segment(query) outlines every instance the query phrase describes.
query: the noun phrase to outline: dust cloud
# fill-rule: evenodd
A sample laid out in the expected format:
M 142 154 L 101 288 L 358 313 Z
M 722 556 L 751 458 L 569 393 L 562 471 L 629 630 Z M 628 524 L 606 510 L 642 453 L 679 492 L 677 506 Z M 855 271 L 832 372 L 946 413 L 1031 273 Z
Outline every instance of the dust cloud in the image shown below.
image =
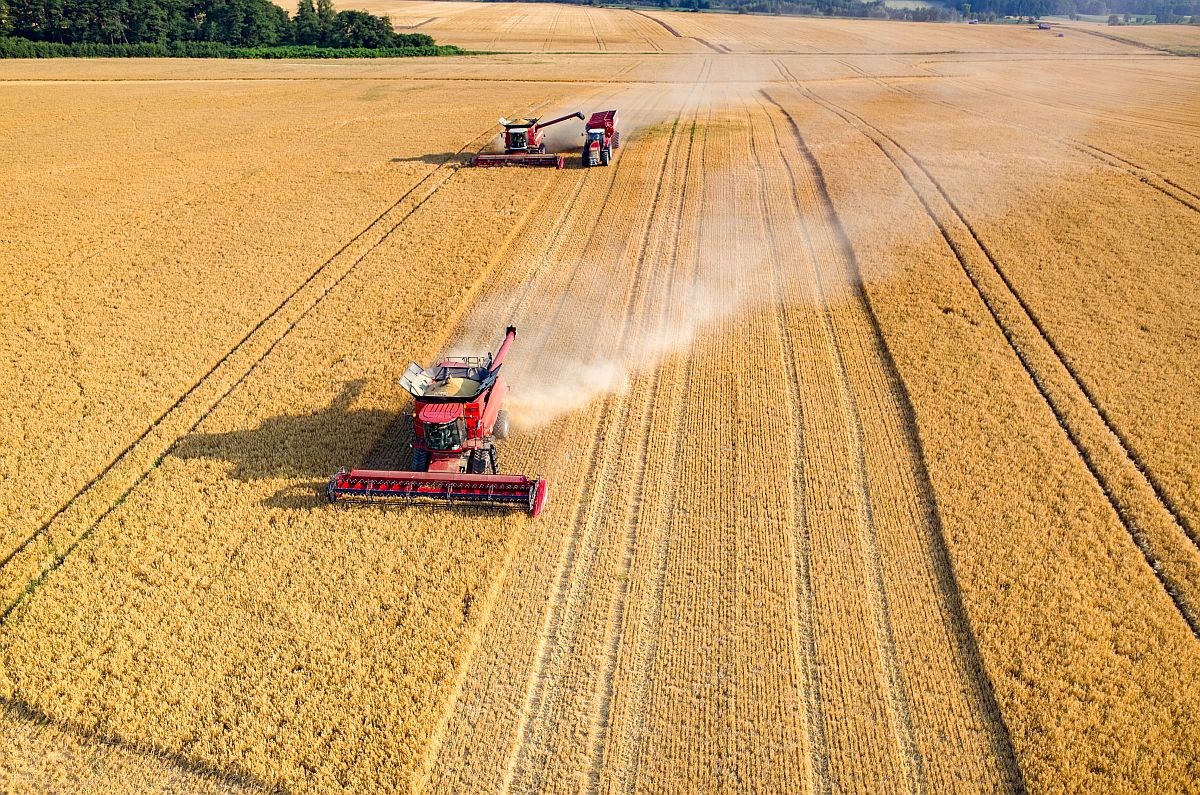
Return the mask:
M 519 339 L 505 371 L 512 389 L 507 402 L 514 425 L 539 428 L 604 396 L 622 393 L 637 374 L 653 371 L 665 358 L 690 347 L 703 331 L 772 297 L 771 261 L 797 261 L 798 252 L 773 250 L 771 246 L 794 246 L 801 235 L 784 233 L 775 238 L 762 234 L 764 212 L 751 189 L 738 196 L 717 194 L 713 185 L 756 185 L 761 175 L 752 161 L 708 163 L 701 157 L 704 191 L 683 234 L 695 239 L 695 253 L 677 263 L 669 243 L 650 254 L 668 262 L 638 262 L 625 251 L 597 251 L 589 241 L 584 262 L 547 260 L 537 264 L 528 283 L 481 301 L 467 317 L 451 351 L 458 356 L 495 350 L 505 325 L 518 326 Z M 1040 147 L 1013 147 L 1013 136 L 1028 135 L 1029 118 L 987 120 L 977 106 L 954 117 L 972 131 L 961 151 L 949 152 L 937 166 L 956 195 L 982 197 L 970 210 L 974 218 L 998 217 L 1036 188 L 1027 174 L 1040 171 L 1043 181 L 1078 180 L 1096 167 L 1053 140 L 1083 133 L 1090 119 L 1057 119 Z M 679 82 L 628 86 L 559 104 L 541 115 L 549 119 L 578 109 L 586 115 L 609 106 L 619 108 L 622 139 L 626 144 L 695 108 L 712 123 L 736 128 L 752 124 L 748 115 L 768 106 L 759 91 L 782 95 L 792 88 L 777 81 L 729 73 L 713 84 Z M 968 105 L 962 94 L 938 80 L 920 79 L 922 96 L 913 96 L 909 87 L 899 92 L 876 80 L 856 79 L 835 89 L 816 80 L 818 93 L 858 107 L 887 106 L 887 128 L 908 140 L 944 140 L 947 120 L 928 116 L 929 102 Z M 838 220 L 850 240 L 888 238 L 898 267 L 906 256 L 939 232 L 924 216 L 913 217 L 911 228 L 883 227 L 913 207 L 913 195 L 875 194 L 863 188 L 839 201 Z M 805 135 L 818 160 L 855 156 L 825 152 L 827 146 L 862 153 L 862 133 L 846 122 L 825 126 L 826 135 Z M 551 151 L 573 151 L 579 144 L 583 122 L 572 119 L 547 130 Z M 855 274 L 823 271 L 821 288 L 801 291 L 832 301 L 854 286 Z M 664 217 L 679 205 L 670 199 L 657 206 L 650 221 L 659 231 L 686 223 L 683 218 Z M 641 228 L 650 209 L 618 209 L 599 223 L 627 223 Z M 639 294 L 622 299 L 609 294 L 628 281 L 627 268 L 641 267 Z M 752 132 L 765 161 L 776 157 L 771 133 Z M 872 278 L 886 278 L 892 263 L 872 262 Z M 810 268 L 792 268 L 788 280 L 812 278 Z M 1008 184 L 999 173 L 1021 173 L 1023 182 Z M 831 115 L 815 103 L 799 103 L 813 114 Z M 654 271 L 672 267 L 670 288 Z M 825 218 L 805 218 L 802 226 L 826 226 Z M 777 170 L 770 179 L 787 179 Z

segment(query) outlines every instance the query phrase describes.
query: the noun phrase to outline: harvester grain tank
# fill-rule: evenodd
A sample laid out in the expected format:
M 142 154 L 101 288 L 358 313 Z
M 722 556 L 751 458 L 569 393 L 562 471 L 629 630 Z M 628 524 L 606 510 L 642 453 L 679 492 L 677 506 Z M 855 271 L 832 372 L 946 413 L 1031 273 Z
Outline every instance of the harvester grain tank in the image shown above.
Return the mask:
M 620 147 L 620 135 L 617 129 L 617 110 L 607 110 L 593 113 L 585 125 L 585 141 L 582 154 L 583 167 L 608 166 L 612 157 L 612 151 Z
M 412 427 L 413 447 L 411 469 L 406 471 L 343 469 L 334 475 L 327 487 L 328 501 L 415 502 L 499 507 L 525 510 L 537 517 L 547 498 L 547 483 L 539 478 L 499 474 L 495 442 L 508 436 L 508 417 L 503 405 L 508 389 L 500 368 L 516 336 L 516 328 L 510 326 L 495 357 L 442 357 L 429 369 L 411 363 L 399 383 L 413 395 Z
M 545 141 L 545 128 L 572 118 L 584 119 L 582 112 L 575 112 L 544 122 L 537 118 L 499 119 L 499 123 L 504 127 L 505 149 L 504 154 L 478 154 L 472 161 L 473 166 L 492 166 L 515 165 L 564 168 L 564 155 L 548 153 Z

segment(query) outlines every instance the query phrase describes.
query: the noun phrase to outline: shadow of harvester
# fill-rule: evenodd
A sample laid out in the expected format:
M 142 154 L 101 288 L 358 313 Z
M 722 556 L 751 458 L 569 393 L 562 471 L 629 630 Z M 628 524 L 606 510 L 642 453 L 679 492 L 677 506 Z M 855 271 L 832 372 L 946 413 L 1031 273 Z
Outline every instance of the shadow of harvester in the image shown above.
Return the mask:
M 193 434 L 181 440 L 171 454 L 182 459 L 207 459 L 231 462 L 230 476 L 243 481 L 278 479 L 303 482 L 289 484 L 261 504 L 275 507 L 308 509 L 320 505 L 329 479 L 338 468 L 407 469 L 411 461 L 409 405 L 398 407 L 398 411 L 351 408 L 363 388 L 362 380 L 346 383 L 328 407 L 307 414 L 270 417 L 253 429 L 207 434 Z
M 416 156 L 402 157 L 395 157 L 391 158 L 391 163 L 403 163 L 410 162 L 438 166 L 453 160 L 466 165 L 474 156 L 474 152 L 445 152 L 443 153 L 434 153 Z

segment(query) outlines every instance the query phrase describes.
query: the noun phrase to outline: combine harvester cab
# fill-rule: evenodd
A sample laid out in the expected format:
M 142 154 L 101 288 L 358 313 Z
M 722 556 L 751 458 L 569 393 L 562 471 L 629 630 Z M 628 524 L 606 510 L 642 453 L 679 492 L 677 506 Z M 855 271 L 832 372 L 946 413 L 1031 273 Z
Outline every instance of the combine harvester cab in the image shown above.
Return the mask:
M 499 370 L 516 334 L 516 328 L 507 327 L 505 340 L 494 357 L 444 357 L 428 370 L 411 363 L 400 382 L 414 397 L 412 470 L 406 471 L 343 469 L 335 474 L 326 488 L 328 501 L 393 502 L 428 502 L 438 504 L 486 506 L 524 510 L 537 517 L 547 500 L 547 484 L 543 479 L 498 474 L 496 440 L 503 440 L 508 434 L 508 417 L 502 406 L 508 388 Z
M 585 125 L 585 142 L 582 154 L 583 167 L 608 166 L 612 157 L 612 151 L 620 146 L 619 132 L 617 128 L 617 110 L 594 112 Z
M 572 118 L 584 119 L 582 112 L 576 112 L 544 122 L 537 118 L 520 118 L 511 120 L 501 117 L 498 122 L 504 127 L 505 149 L 504 154 L 478 154 L 472 161 L 473 166 L 494 166 L 515 165 L 539 167 L 553 167 L 559 169 L 564 167 L 564 155 L 546 153 L 545 128 Z

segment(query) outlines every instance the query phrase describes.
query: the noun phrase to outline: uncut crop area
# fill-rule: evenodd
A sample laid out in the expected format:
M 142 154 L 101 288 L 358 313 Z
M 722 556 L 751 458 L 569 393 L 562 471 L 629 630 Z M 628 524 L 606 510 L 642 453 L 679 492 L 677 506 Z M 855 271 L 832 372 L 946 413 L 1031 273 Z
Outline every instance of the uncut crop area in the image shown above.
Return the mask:
M 539 4 L 369 0 L 398 26 L 491 54 L 444 58 L 323 62 L 120 60 L 0 61 L 0 387 L 0 788 L 10 792 L 571 793 L 1200 792 L 1200 360 L 1200 60 L 1172 54 L 1200 47 L 1196 28 L 1120 34 L 1080 21 L 1060 28 L 788 18 Z M 520 330 L 506 365 L 513 434 L 499 445 L 501 471 L 546 477 L 551 500 L 542 516 L 431 506 L 329 506 L 323 488 L 337 467 L 407 468 L 411 399 L 396 383 L 410 360 L 494 351 L 507 324 Z M 496 117 L 619 109 L 621 144 L 609 168 L 580 168 L 576 122 L 550 129 L 566 169 L 470 168 L 471 155 L 496 143 Z

